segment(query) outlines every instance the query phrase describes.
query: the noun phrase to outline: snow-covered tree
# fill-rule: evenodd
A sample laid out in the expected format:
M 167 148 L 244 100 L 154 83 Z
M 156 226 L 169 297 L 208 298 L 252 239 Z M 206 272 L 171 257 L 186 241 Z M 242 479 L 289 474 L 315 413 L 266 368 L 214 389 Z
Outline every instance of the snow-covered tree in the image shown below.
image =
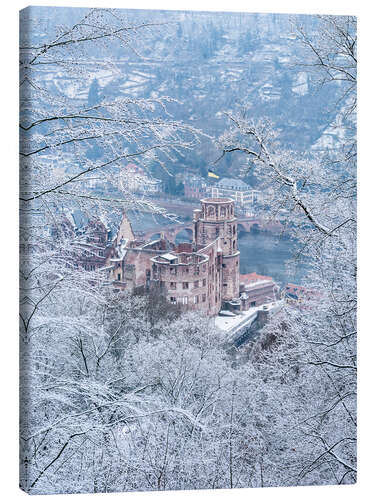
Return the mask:
M 144 31 L 152 29 L 154 23 L 131 24 L 118 11 L 107 9 L 85 10 L 75 24 L 51 27 L 37 8 L 29 8 L 21 12 L 20 68 L 21 101 L 20 114 L 20 261 L 20 323 L 22 388 L 21 403 L 21 485 L 28 490 L 36 490 L 45 475 L 61 465 L 58 459 L 65 460 L 68 447 L 75 446 L 85 427 L 92 432 L 89 442 L 99 436 L 95 421 L 106 422 L 99 414 L 91 420 L 93 408 L 107 407 L 111 399 L 110 386 L 101 386 L 100 373 L 114 374 L 116 370 L 108 359 L 113 343 L 119 344 L 119 333 L 127 316 L 124 310 L 122 320 L 105 328 L 106 285 L 100 272 L 85 270 L 76 265 L 85 250 L 82 245 L 88 236 L 75 232 L 69 215 L 77 209 L 89 219 L 96 218 L 108 224 L 112 215 L 130 207 L 166 213 L 144 198 L 137 198 L 131 188 L 132 176 L 126 172 L 126 163 L 137 158 L 146 169 L 156 162 L 167 168 L 165 163 L 196 143 L 198 135 L 194 129 L 172 119 L 167 109 L 170 98 L 141 99 L 101 94 L 100 102 L 88 103 L 91 81 L 104 73 L 109 78 L 114 78 L 118 72 L 112 54 L 113 50 L 131 50 Z M 143 301 L 139 299 L 124 299 L 130 309 Z M 133 324 L 132 335 L 141 335 Z M 31 29 L 36 23 L 39 30 Z
M 265 413 L 273 416 L 275 428 L 288 434 L 285 444 L 279 443 L 283 466 L 283 476 L 275 480 L 277 484 L 351 483 L 356 480 L 356 184 L 355 106 L 356 98 L 356 43 L 355 22 L 354 18 L 325 16 L 320 19 L 320 27 L 315 35 L 307 34 L 300 28 L 298 34 L 311 53 L 304 63 L 313 67 L 315 77 L 323 73 L 323 84 L 336 85 L 339 80 L 344 91 L 337 105 L 337 121 L 340 125 L 332 148 L 323 143 L 304 154 L 286 150 L 278 139 L 278 132 L 269 120 L 252 121 L 245 110 L 227 113 L 231 126 L 217 141 L 223 155 L 238 151 L 247 156 L 247 169 L 252 169 L 263 183 L 265 212 L 268 216 L 284 219 L 286 231 L 299 241 L 299 255 L 305 257 L 311 266 L 305 280 L 306 286 L 314 290 L 314 297 L 298 314 L 290 307 L 283 324 L 276 320 L 269 324 L 260 343 L 253 353 L 253 363 L 263 365 Z M 274 343 L 268 355 L 264 355 L 264 347 Z M 268 446 L 274 446 L 277 441 L 274 435 Z M 282 470 L 275 471 L 273 477 L 277 477 Z

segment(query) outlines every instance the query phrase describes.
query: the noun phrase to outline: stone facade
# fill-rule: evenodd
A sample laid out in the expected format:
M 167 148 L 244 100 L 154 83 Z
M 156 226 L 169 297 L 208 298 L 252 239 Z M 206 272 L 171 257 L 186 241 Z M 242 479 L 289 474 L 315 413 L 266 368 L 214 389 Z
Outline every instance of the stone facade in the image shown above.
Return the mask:
M 152 258 L 152 269 L 151 278 L 165 294 L 169 302 L 197 310 L 206 309 L 209 301 L 208 290 L 209 260 L 207 256 L 192 251 L 190 252 L 176 252 L 163 254 Z
M 182 308 L 202 311 L 209 315 L 217 315 L 225 301 L 239 298 L 239 252 L 237 246 L 237 225 L 234 213 L 234 202 L 229 199 L 202 199 L 201 208 L 194 211 L 194 234 L 193 243 L 183 243 L 176 246 L 163 237 L 156 241 L 146 242 L 136 240 L 125 216 L 122 222 L 111 254 L 108 258 L 105 267 L 114 286 L 121 289 L 130 289 L 139 287 L 154 288 L 164 294 L 170 303 L 179 304 Z
M 107 262 L 106 267 L 109 271 L 109 276 L 116 288 L 125 289 L 132 289 L 145 286 L 148 288 L 151 276 L 151 259 L 156 256 L 166 252 L 169 247 L 168 241 L 163 239 L 146 243 L 135 240 L 130 241 L 126 240 L 121 240 L 120 244 L 116 247 L 116 251 L 111 255 Z
M 198 247 L 204 246 L 213 241 L 218 240 L 219 250 L 222 256 L 222 299 L 228 301 L 239 296 L 239 258 L 240 254 L 237 244 L 237 221 L 234 211 L 234 201 L 228 198 L 208 198 L 201 201 L 202 209 L 194 211 L 194 237 Z
M 252 307 L 256 307 L 260 305 L 275 301 L 280 296 L 279 288 L 273 280 L 272 277 L 259 275 L 255 273 L 240 275 L 240 289 L 241 307 L 246 310 Z
M 223 178 L 211 187 L 211 197 L 221 198 L 228 197 L 234 200 L 237 208 L 244 207 L 252 207 L 257 200 L 259 196 L 259 191 L 252 189 L 245 183 L 239 179 L 227 178 Z

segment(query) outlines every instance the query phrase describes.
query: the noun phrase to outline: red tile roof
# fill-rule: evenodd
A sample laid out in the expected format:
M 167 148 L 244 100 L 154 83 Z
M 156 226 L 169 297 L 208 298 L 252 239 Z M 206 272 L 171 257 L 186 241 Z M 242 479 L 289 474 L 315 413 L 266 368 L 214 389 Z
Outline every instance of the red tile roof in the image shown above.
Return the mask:
M 246 284 L 250 284 L 255 282 L 258 281 L 263 281 L 267 280 L 272 281 L 272 277 L 259 275 L 255 272 L 251 273 L 245 274 L 240 274 L 240 283 Z

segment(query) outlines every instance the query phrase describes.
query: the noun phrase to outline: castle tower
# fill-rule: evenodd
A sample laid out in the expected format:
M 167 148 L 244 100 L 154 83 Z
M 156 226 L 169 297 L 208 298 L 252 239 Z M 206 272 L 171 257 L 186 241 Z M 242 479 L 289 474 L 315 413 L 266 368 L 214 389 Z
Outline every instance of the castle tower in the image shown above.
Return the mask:
M 237 221 L 234 211 L 234 201 L 229 198 L 206 198 L 201 201 L 201 209 L 194 211 L 193 223 L 194 225 L 194 241 L 198 250 L 204 247 L 217 239 L 222 256 L 222 285 L 221 296 L 222 300 L 230 300 L 239 296 L 239 253 L 237 243 Z

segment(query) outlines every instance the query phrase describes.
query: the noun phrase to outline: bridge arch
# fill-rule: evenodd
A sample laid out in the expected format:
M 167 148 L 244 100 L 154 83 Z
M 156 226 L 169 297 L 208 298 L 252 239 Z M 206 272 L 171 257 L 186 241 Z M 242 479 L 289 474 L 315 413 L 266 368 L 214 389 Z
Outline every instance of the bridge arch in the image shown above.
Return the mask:
M 250 228 L 250 232 L 252 233 L 256 233 L 260 231 L 261 229 L 261 227 L 259 223 L 256 222 L 252 224 Z
M 237 232 L 239 236 L 241 232 L 248 232 L 248 231 L 244 225 L 240 223 L 238 223 L 237 226 Z

